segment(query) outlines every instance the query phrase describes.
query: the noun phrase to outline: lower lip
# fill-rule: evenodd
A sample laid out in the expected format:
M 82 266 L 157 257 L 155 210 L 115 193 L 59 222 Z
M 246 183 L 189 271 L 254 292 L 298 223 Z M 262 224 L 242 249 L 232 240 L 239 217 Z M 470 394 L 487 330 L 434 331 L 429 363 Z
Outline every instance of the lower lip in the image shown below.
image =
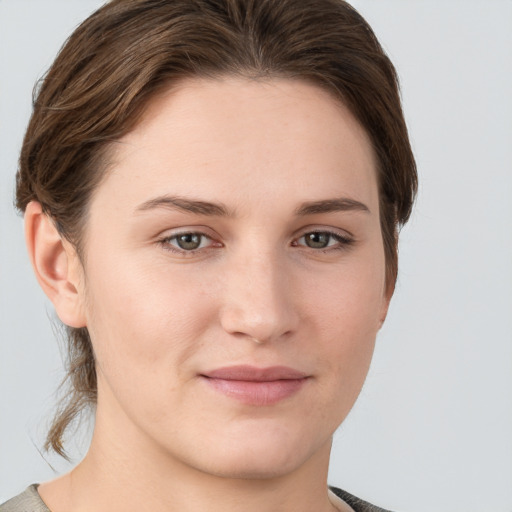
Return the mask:
M 217 391 L 227 396 L 235 399 L 247 405 L 263 406 L 275 404 L 292 396 L 298 392 L 302 387 L 307 379 L 306 378 L 269 381 L 252 381 L 230 380 L 215 378 L 203 377 L 207 384 Z

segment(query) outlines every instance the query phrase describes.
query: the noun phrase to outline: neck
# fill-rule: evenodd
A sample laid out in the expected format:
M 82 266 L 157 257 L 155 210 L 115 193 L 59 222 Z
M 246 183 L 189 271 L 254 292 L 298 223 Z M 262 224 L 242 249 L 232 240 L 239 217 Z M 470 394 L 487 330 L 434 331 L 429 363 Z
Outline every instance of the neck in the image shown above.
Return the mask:
M 233 511 L 260 512 L 264 510 L 295 512 L 317 510 L 333 511 L 327 496 L 327 464 L 318 471 L 319 461 L 313 460 L 289 474 L 257 478 L 230 478 L 204 473 L 174 460 L 168 460 L 163 464 L 157 460 L 143 460 L 134 453 L 129 455 L 116 453 L 116 458 L 103 458 L 103 452 L 96 451 L 96 447 L 92 446 L 89 454 L 71 475 L 72 488 L 76 495 L 75 503 L 80 503 L 82 510 L 110 511 L 121 510 L 126 511 L 153 510 L 189 512 L 208 511 L 229 512 Z M 330 447 L 325 447 L 322 451 L 328 453 Z M 314 475 L 311 467 L 315 467 Z
M 100 512 L 155 510 L 170 512 L 231 511 L 259 512 L 268 510 L 283 512 L 331 512 L 335 509 L 329 500 L 327 490 L 327 474 L 330 451 L 330 441 L 319 447 L 311 457 L 300 465 L 290 470 L 264 474 L 245 475 L 241 478 L 231 475 L 221 475 L 199 470 L 164 451 L 130 424 L 112 425 L 113 417 L 105 418 L 97 414 L 95 431 L 89 451 L 84 459 L 72 472 L 58 480 L 40 487 L 40 495 L 53 512 L 77 512 L 94 510 Z

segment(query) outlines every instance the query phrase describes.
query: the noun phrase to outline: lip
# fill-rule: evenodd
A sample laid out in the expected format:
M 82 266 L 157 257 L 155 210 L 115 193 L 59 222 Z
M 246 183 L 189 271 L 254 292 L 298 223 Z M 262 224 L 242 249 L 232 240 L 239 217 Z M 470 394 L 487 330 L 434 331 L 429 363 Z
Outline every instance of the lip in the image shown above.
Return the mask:
M 275 404 L 292 396 L 298 392 L 309 378 L 305 373 L 286 366 L 276 366 L 261 368 L 245 365 L 240 365 L 215 369 L 199 375 L 212 389 L 247 405 L 262 406 Z

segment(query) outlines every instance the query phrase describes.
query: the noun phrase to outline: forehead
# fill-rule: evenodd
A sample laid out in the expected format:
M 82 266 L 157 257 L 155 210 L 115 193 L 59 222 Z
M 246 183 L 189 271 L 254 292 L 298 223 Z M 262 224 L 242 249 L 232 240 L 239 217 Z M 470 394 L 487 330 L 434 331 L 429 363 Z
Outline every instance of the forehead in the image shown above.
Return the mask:
M 137 126 L 115 145 L 111 169 L 112 193 L 117 187 L 132 186 L 134 195 L 165 193 L 202 196 L 230 192 L 233 200 L 243 200 L 247 193 L 254 195 L 262 183 L 272 183 L 273 191 L 301 195 L 300 200 L 315 200 L 335 195 L 364 196 L 359 198 L 369 202 L 376 200 L 376 172 L 375 159 L 368 136 L 346 107 L 321 88 L 302 81 L 286 79 L 256 80 L 228 78 L 215 80 L 186 80 L 151 100 Z

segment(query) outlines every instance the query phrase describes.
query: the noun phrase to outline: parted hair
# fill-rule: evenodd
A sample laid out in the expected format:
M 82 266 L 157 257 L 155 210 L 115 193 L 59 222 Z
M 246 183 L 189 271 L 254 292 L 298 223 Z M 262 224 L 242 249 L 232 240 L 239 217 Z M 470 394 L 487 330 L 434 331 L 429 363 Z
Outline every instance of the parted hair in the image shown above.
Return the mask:
M 157 94 L 188 78 L 218 78 L 233 76 L 259 80 L 286 78 L 307 81 L 324 89 L 348 108 L 368 134 L 376 156 L 381 228 L 385 253 L 387 286 L 392 290 L 396 281 L 398 260 L 397 245 L 399 229 L 409 218 L 417 187 L 416 167 L 402 111 L 397 74 L 370 27 L 357 11 L 343 0 L 112 0 L 95 12 L 78 27 L 64 44 L 53 64 L 34 90 L 33 111 L 22 146 L 17 177 L 16 206 L 23 213 L 29 201 L 38 201 L 64 238 L 74 245 L 79 256 L 83 258 L 83 236 L 91 196 L 107 171 L 108 151 L 115 142 L 134 128 L 148 103 Z M 85 408 L 96 403 L 97 385 L 94 355 L 88 329 L 67 328 L 67 392 L 57 409 L 45 446 L 66 457 L 63 441 L 66 430 Z

